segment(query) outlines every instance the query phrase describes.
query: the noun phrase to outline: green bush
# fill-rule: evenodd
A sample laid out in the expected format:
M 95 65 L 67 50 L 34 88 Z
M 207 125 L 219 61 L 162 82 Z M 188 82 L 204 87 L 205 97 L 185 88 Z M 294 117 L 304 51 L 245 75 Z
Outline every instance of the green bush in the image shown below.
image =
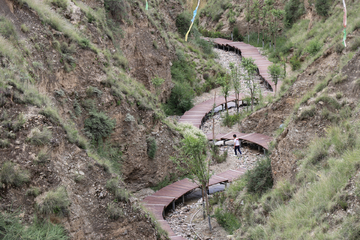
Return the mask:
M 226 161 L 228 154 L 227 150 L 226 152 L 225 150 L 221 156 L 219 153 L 219 147 L 218 147 L 213 144 L 211 144 L 211 155 L 213 159 L 216 163 L 221 163 Z
M 5 148 L 9 146 L 10 144 L 9 140 L 5 139 L 0 139 L 0 148 Z
M 111 14 L 112 18 L 116 20 L 116 21 L 120 21 L 124 22 L 128 17 L 128 8 L 129 8 L 128 4 L 126 0 L 104 0 L 104 6 L 107 11 Z
M 304 14 L 305 13 L 305 9 L 304 4 L 302 1 L 298 0 L 289 0 L 285 5 L 285 14 L 284 21 L 286 26 L 290 27 L 294 24 L 296 20 L 300 18 L 300 16 Z
M 176 17 L 176 21 L 175 23 L 179 33 L 183 38 L 185 36 L 191 24 L 191 22 L 192 16 L 190 12 L 186 11 L 185 11 L 181 13 Z
M 235 215 L 220 208 L 216 208 L 215 213 L 215 218 L 216 218 L 218 223 L 230 234 L 231 234 L 236 230 L 240 228 L 241 226 L 240 222 Z
M 1 35 L 6 38 L 12 40 L 17 40 L 17 34 L 14 26 L 10 20 L 6 19 L 6 18 L 1 16 L 0 19 L 0 35 Z
M 343 53 L 342 52 L 345 48 L 346 47 L 342 44 L 344 43 L 337 43 L 335 46 L 335 51 L 339 54 Z
M 89 114 L 89 118 L 86 119 L 84 123 L 84 127 L 86 132 L 89 133 L 92 138 L 97 141 L 101 139 L 109 136 L 112 132 L 114 128 L 116 123 L 115 119 L 111 119 L 102 112 L 90 112 Z
M 238 114 L 229 115 L 227 111 L 222 117 L 222 123 L 224 126 L 231 127 L 237 123 L 241 119 L 241 115 L 240 113 Z
M 310 42 L 306 48 L 305 51 L 312 55 L 315 55 L 321 48 L 322 47 L 319 41 L 315 40 L 314 40 L 310 41 Z
M 29 239 L 54 240 L 66 240 L 70 239 L 66 234 L 66 232 L 64 228 L 58 225 L 51 223 L 46 220 L 40 220 L 35 216 L 31 224 L 24 224 L 22 219 L 19 218 L 20 212 L 16 211 L 10 214 L 3 211 L 0 214 L 0 220 L 1 238 L 10 240 L 17 239 L 24 239 L 31 240 Z
M 292 71 L 296 71 L 296 70 L 300 69 L 301 65 L 301 63 L 298 57 L 294 55 L 290 60 L 290 64 L 292 68 Z
M 154 159 L 156 154 L 157 149 L 157 145 L 156 140 L 154 137 L 150 137 L 148 138 L 147 139 L 147 153 L 149 157 L 149 158 Z
M 315 5 L 316 11 L 319 15 L 327 17 L 330 9 L 330 6 L 331 0 L 315 0 Z
M 44 149 L 39 152 L 37 157 L 35 161 L 36 164 L 43 164 L 49 161 L 50 157 L 50 155 L 47 150 Z
M 315 101 L 317 103 L 321 101 L 325 102 L 326 103 L 330 106 L 335 109 L 339 109 L 341 108 L 341 104 L 335 99 L 334 98 L 327 95 L 322 95 L 318 97 Z
M 49 143 L 50 139 L 52 138 L 52 134 L 50 130 L 46 128 L 42 128 L 44 129 L 41 131 L 37 128 L 33 128 L 30 133 L 30 137 L 28 138 L 28 142 L 29 140 L 31 144 L 39 146 L 44 145 L 48 143 Z
M 261 195 L 273 186 L 273 182 L 271 166 L 271 161 L 269 158 L 267 158 L 258 161 L 254 169 L 251 170 L 246 173 L 247 185 L 247 191 L 251 193 L 256 193 Z
M 68 206 L 70 205 L 70 201 L 67 194 L 65 187 L 61 186 L 56 189 L 57 190 L 49 191 L 38 205 L 38 208 L 39 212 L 45 215 L 49 215 L 53 213 L 54 213 L 61 216 L 66 215 L 67 215 L 68 211 Z
M 7 186 L 20 186 L 25 183 L 29 181 L 29 175 L 27 171 L 21 170 L 19 166 L 11 162 L 6 162 L 2 165 L 0 173 L 0 181 Z
M 61 9 L 66 10 L 68 5 L 68 0 L 51 0 L 52 5 L 57 6 L 55 7 L 63 8 Z
M 92 96 L 97 95 L 99 98 L 102 94 L 102 91 L 97 88 L 98 87 L 89 86 L 86 90 L 86 95 L 89 97 L 94 97 Z
M 60 117 L 57 111 L 53 108 L 49 106 L 48 106 L 45 108 L 40 110 L 39 113 L 40 114 L 46 117 L 54 124 L 60 124 Z
M 238 27 L 234 27 L 233 32 L 233 40 L 236 41 L 243 41 L 243 37 L 240 33 Z
M 188 85 L 190 84 L 176 82 L 174 88 L 172 89 L 170 97 L 168 101 L 164 106 L 165 113 L 168 115 L 181 115 L 193 107 L 194 90 Z
M 315 110 L 316 112 L 315 106 L 311 106 L 310 108 L 303 110 L 297 119 L 301 121 L 302 120 L 308 119 L 309 118 L 315 116 Z
M 351 45 L 351 48 L 350 46 L 351 51 L 357 51 L 360 46 L 360 37 L 356 37 L 354 41 Z
M 113 194 L 114 194 L 116 200 L 119 201 L 127 202 L 130 197 L 130 195 L 128 191 L 124 189 L 120 188 L 119 187 L 119 180 L 115 178 L 111 179 L 106 183 L 106 188 Z

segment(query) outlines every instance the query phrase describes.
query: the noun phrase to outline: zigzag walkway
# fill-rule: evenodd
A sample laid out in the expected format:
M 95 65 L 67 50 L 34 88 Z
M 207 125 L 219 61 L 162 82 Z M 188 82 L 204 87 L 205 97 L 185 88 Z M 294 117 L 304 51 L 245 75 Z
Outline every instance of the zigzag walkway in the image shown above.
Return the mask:
M 272 82 L 271 77 L 268 72 L 268 67 L 273 64 L 265 57 L 260 54 L 257 48 L 249 44 L 247 44 L 243 42 L 234 42 L 230 40 L 219 38 L 215 38 L 213 41 L 214 45 L 225 50 L 225 48 L 229 51 L 234 51 L 242 56 L 247 58 L 252 57 L 255 61 L 253 62 L 257 65 L 259 74 L 273 91 L 275 90 L 275 85 L 273 81 Z M 282 82 L 279 79 L 277 86 L 277 91 L 281 86 Z M 204 39 L 210 41 L 209 37 Z
M 175 208 L 175 203 L 180 197 L 184 202 L 184 195 L 199 187 L 199 185 L 187 179 L 183 179 L 167 186 L 161 189 L 152 195 L 142 200 L 143 205 L 151 212 L 153 213 L 157 221 L 165 231 L 167 231 L 171 240 L 187 240 L 181 236 L 175 234 L 172 230 L 170 226 L 164 218 L 164 211 L 171 203 L 173 208 Z M 267 67 L 272 64 L 268 60 L 261 56 L 257 49 L 250 45 L 238 42 L 234 42 L 224 39 L 218 39 L 213 40 L 218 46 L 227 47 L 229 51 L 231 48 L 245 57 L 250 57 L 254 58 L 259 70 L 259 73 L 268 84 L 269 84 L 273 90 L 275 86 L 267 74 Z M 201 127 L 203 120 L 212 109 L 215 101 L 211 99 L 195 106 L 184 114 L 180 119 L 179 122 L 188 122 L 199 128 Z M 225 134 L 218 134 L 216 137 L 217 140 L 227 140 L 232 139 L 232 135 L 236 134 L 240 139 L 254 143 L 266 149 L 267 149 L 272 138 L 263 134 L 253 133 L 246 133 L 233 132 Z M 220 183 L 228 183 L 238 178 L 245 173 L 246 169 L 242 168 L 235 170 L 229 170 L 220 174 L 212 176 L 209 182 L 209 186 L 210 186 Z M 222 105 L 226 102 L 224 97 L 217 97 L 215 100 L 216 107 Z M 227 98 L 227 103 L 236 100 L 234 95 Z M 211 133 L 207 135 L 208 139 L 212 139 Z M 239 98 L 242 99 L 245 97 L 242 93 Z
M 161 189 L 152 195 L 147 197 L 142 200 L 143 205 L 151 212 L 153 213 L 157 221 L 165 231 L 167 231 L 171 240 L 187 240 L 181 236 L 175 234 L 166 220 L 164 220 L 164 211 L 171 203 L 175 209 L 175 203 L 181 196 L 184 202 L 184 195 L 189 192 L 199 187 L 199 185 L 193 182 L 186 178 L 169 185 Z M 246 169 L 242 168 L 235 170 L 229 170 L 220 174 L 212 176 L 209 182 L 208 187 L 219 183 L 228 183 L 238 178 L 246 172 Z

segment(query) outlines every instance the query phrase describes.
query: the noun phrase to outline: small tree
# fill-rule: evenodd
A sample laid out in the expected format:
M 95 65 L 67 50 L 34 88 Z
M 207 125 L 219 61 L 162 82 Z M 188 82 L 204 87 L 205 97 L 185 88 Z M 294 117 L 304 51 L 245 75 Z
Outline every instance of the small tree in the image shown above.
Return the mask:
M 252 18 L 251 9 L 251 0 L 246 0 L 246 10 L 245 19 L 247 23 L 248 27 L 248 32 L 247 30 L 248 38 L 248 44 L 249 42 L 250 26 L 250 22 Z
M 275 85 L 275 94 L 276 96 L 277 88 L 277 84 L 279 79 L 281 75 L 281 68 L 280 66 L 276 64 L 273 64 L 268 67 L 268 73 L 270 74 L 273 81 Z
M 271 13 L 271 19 L 269 23 L 270 27 L 270 31 L 271 31 L 273 37 L 274 49 L 276 48 L 276 38 L 278 30 L 279 25 L 282 17 L 285 13 L 285 11 L 284 10 L 276 9 L 272 9 L 270 13 Z
M 181 124 L 184 128 L 183 134 L 184 138 L 181 142 L 182 146 L 179 150 L 178 158 L 171 158 L 176 164 L 178 169 L 184 173 L 189 174 L 188 177 L 201 186 L 202 190 L 202 196 L 206 203 L 206 210 L 208 218 L 210 231 L 211 231 L 210 214 L 209 207 L 209 203 L 207 195 L 207 186 L 209 182 L 211 175 L 209 168 L 209 160 L 207 156 L 207 139 L 201 130 L 197 129 L 191 125 L 187 124 Z M 205 207 L 203 203 L 204 215 L 205 219 Z
M 254 103 L 255 95 L 257 89 L 257 85 L 255 81 L 255 76 L 257 69 L 257 67 L 254 62 L 254 59 L 250 58 L 245 58 L 245 56 L 242 60 L 242 65 L 246 71 L 246 74 L 244 75 L 245 83 L 246 87 L 248 88 L 250 92 L 251 104 L 251 111 L 253 111 L 253 107 Z
M 240 69 L 240 67 L 236 66 L 232 63 L 230 63 L 231 73 L 231 82 L 235 92 L 235 100 L 237 111 L 238 114 L 239 112 L 239 105 L 240 97 L 241 83 L 241 79 L 242 75 Z
M 218 84 L 221 86 L 221 90 L 223 95 L 225 99 L 225 108 L 227 111 L 228 113 L 227 99 L 229 96 L 231 86 L 230 82 L 230 78 L 229 75 L 226 75 L 222 77 L 221 76 L 218 80 Z
M 161 89 L 160 88 L 162 84 L 163 84 L 165 80 L 157 76 L 156 77 L 151 80 L 151 81 L 154 86 L 156 90 L 156 94 L 158 97 L 161 91 L 160 91 Z

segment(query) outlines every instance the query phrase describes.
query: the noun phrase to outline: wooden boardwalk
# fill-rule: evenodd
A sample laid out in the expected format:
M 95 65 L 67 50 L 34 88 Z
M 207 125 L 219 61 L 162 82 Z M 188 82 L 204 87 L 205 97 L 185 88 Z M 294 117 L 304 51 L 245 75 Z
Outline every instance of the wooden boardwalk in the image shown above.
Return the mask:
M 143 205 L 152 213 L 153 213 L 157 221 L 165 231 L 167 231 L 171 240 L 187 240 L 181 236 L 175 234 L 166 220 L 164 220 L 164 212 L 167 207 L 172 204 L 175 209 L 175 201 L 182 197 L 186 194 L 195 189 L 199 187 L 199 185 L 186 178 L 186 179 L 181 180 L 167 186 L 154 193 L 153 195 L 147 197 L 142 200 Z M 246 172 L 247 169 L 241 168 L 236 170 L 229 170 L 224 172 L 217 175 L 212 176 L 209 182 L 209 186 L 211 186 L 220 183 L 228 183 L 238 178 Z
M 213 41 L 214 45 L 225 50 L 232 51 L 233 51 L 239 54 L 244 57 L 248 58 L 250 57 L 254 59 L 254 63 L 257 65 L 259 74 L 273 91 L 275 90 L 275 85 L 271 78 L 271 77 L 268 72 L 268 67 L 273 64 L 265 57 L 261 55 L 257 48 L 249 44 L 247 44 L 243 42 L 234 42 L 230 40 L 219 38 L 215 38 Z M 277 88 L 277 93 L 280 88 L 282 83 L 279 79 L 278 81 Z
M 184 202 L 184 195 L 199 187 L 199 185 L 187 179 L 183 179 L 167 186 L 154 193 L 153 195 L 147 197 L 142 200 L 143 205 L 152 213 L 153 213 L 157 221 L 165 231 L 167 231 L 171 240 L 187 240 L 181 236 L 175 234 L 166 220 L 164 220 L 165 209 L 170 205 L 175 209 L 175 202 L 182 197 Z M 271 80 L 267 72 L 267 67 L 271 65 L 269 61 L 261 55 L 255 47 L 241 42 L 233 42 L 229 40 L 216 38 L 214 42 L 218 47 L 227 48 L 227 50 L 233 50 L 245 57 L 251 57 L 255 59 L 255 63 L 258 67 L 259 73 L 268 85 L 274 90 L 275 86 Z M 186 122 L 200 128 L 207 114 L 212 110 L 214 103 L 214 99 L 211 99 L 195 106 L 184 114 L 180 119 L 179 122 Z M 233 134 L 236 134 L 242 140 L 254 143 L 267 150 L 272 137 L 257 133 L 249 133 L 231 132 L 226 134 L 219 134 L 215 136 L 215 140 L 228 140 L 233 139 Z M 212 176 L 209 182 L 209 186 L 210 186 L 220 183 L 228 183 L 238 178 L 246 172 L 246 169 L 240 168 L 241 169 L 231 170 Z M 215 108 L 226 103 L 226 102 L 224 97 L 217 97 L 215 100 Z M 235 100 L 235 96 L 233 95 L 227 98 L 227 102 L 231 102 Z M 210 141 L 212 138 L 212 134 L 208 134 L 207 136 Z M 240 93 L 240 100 L 246 96 Z M 282 84 L 279 81 L 277 88 Z

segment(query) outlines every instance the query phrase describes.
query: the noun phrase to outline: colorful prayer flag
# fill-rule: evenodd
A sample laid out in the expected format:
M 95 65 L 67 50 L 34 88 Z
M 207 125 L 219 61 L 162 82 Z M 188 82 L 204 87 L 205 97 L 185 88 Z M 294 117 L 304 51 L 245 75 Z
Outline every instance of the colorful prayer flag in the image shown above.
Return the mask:
M 347 12 L 346 7 L 345 0 L 343 0 L 344 12 L 343 22 L 344 30 L 343 43 L 346 48 L 346 33 L 347 17 Z
M 146 5 L 145 10 L 148 10 L 148 1 L 146 0 Z
M 187 41 L 188 35 L 189 34 L 195 19 L 197 12 L 200 2 L 200 0 L 198 0 L 198 3 L 196 8 L 193 13 L 193 18 L 192 18 L 190 27 L 187 33 L 186 32 L 185 41 Z

